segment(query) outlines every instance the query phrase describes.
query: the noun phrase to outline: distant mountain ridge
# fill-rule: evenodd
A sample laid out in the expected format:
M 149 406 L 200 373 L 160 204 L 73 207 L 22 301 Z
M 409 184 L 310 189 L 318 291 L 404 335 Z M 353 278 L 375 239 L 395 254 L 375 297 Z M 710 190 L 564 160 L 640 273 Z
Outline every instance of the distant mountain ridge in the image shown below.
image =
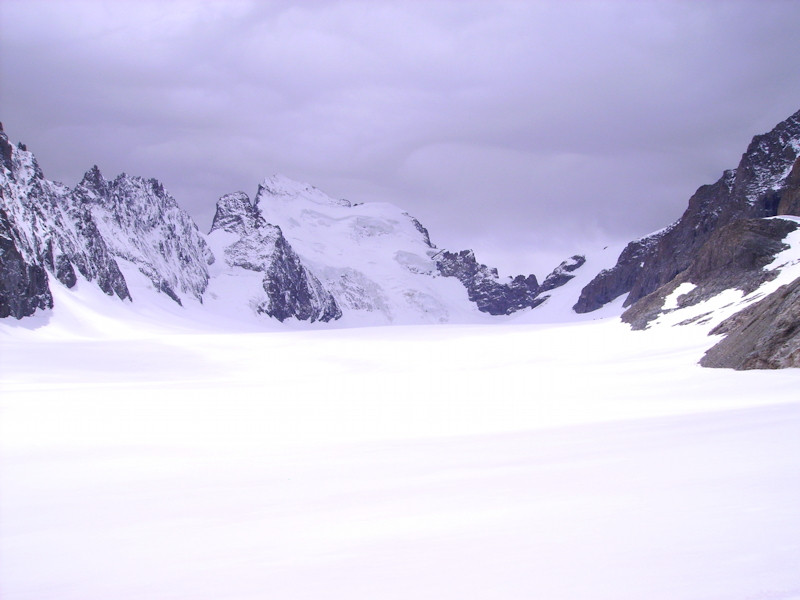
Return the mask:
M 134 270 L 148 279 L 152 290 L 182 305 L 187 299 L 216 306 L 239 304 L 276 320 L 333 321 L 355 313 L 362 324 L 469 321 L 479 312 L 500 316 L 536 306 L 539 285 L 533 274 L 502 282 L 496 271 L 478 263 L 471 251 L 452 253 L 436 250 L 425 227 L 410 215 L 389 204 L 364 204 L 354 207 L 346 200 L 333 199 L 315 188 L 278 175 L 262 181 L 253 202 L 241 191 L 220 198 L 209 235 L 204 235 L 158 181 L 124 174 L 107 181 L 95 165 L 74 189 L 46 179 L 32 153 L 22 143 L 14 147 L 0 128 L 0 303 L 0 316 L 20 318 L 54 307 L 50 286 L 57 283 L 72 289 L 81 279 L 99 287 L 105 294 L 136 302 L 128 282 Z
M 666 228 L 628 243 L 612 266 L 597 273 L 598 263 L 580 254 L 561 262 L 540 284 L 534 274 L 501 279 L 496 270 L 479 263 L 472 251 L 437 249 L 427 229 L 406 211 L 387 203 L 357 204 L 331 197 L 312 186 L 277 175 L 261 181 L 253 200 L 242 191 L 220 197 L 209 234 L 203 234 L 158 181 L 124 174 L 107 181 L 94 166 L 74 189 L 45 178 L 33 154 L 22 144 L 11 145 L 0 124 L 0 317 L 24 318 L 54 308 L 53 285 L 73 289 L 81 280 L 124 302 L 136 302 L 140 294 L 162 294 L 179 305 L 195 304 L 214 315 L 315 323 L 343 322 L 344 326 L 439 323 L 485 323 L 500 317 L 533 310 L 560 314 L 561 306 L 572 306 L 571 318 L 589 314 L 609 304 L 634 329 L 668 326 L 704 327 L 713 335 L 727 335 L 701 362 L 704 366 L 742 369 L 800 367 L 800 302 L 796 287 L 800 277 L 800 110 L 767 133 L 753 138 L 736 169 L 725 171 L 717 182 L 698 188 L 681 218 Z

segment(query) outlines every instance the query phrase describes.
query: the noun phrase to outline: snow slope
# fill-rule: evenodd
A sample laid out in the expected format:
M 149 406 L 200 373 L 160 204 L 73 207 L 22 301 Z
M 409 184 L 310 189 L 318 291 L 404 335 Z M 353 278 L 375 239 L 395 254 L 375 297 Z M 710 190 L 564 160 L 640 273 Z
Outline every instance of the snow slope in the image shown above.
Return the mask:
M 800 435 L 797 370 L 740 372 L 699 368 L 695 362 L 714 341 L 698 327 L 658 327 L 635 333 L 615 319 L 558 325 L 459 325 L 237 333 L 214 332 L 214 323 L 163 320 L 162 330 L 127 320 L 131 308 L 87 285 L 99 306 L 120 306 L 87 331 L 53 315 L 50 324 L 31 330 L 22 321 L 0 330 L 0 465 L 4 490 L 0 497 L 0 594 L 5 600 L 210 598 L 357 599 L 389 598 L 454 599 L 514 598 L 700 600 L 800 597 Z M 153 315 L 188 312 L 161 294 L 139 322 L 154 324 Z

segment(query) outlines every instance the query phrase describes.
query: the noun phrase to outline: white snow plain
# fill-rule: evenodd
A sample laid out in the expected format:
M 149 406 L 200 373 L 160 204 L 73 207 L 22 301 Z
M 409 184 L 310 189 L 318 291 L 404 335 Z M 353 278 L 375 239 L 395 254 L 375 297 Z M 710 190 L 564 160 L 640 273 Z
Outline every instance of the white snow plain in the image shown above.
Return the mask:
M 435 325 L 339 329 L 286 323 L 279 330 L 255 332 L 241 321 L 205 320 L 193 304 L 183 309 L 160 295 L 122 303 L 81 282 L 75 292 L 55 286 L 56 309 L 47 315 L 0 323 L 0 595 L 4 600 L 313 599 L 791 600 L 800 597 L 800 371 L 739 371 L 702 369 L 695 363 L 716 340 L 706 335 L 707 327 L 662 325 L 636 333 L 618 320 L 619 304 L 605 309 L 608 318 L 561 324 L 532 324 L 536 310 L 493 325 Z

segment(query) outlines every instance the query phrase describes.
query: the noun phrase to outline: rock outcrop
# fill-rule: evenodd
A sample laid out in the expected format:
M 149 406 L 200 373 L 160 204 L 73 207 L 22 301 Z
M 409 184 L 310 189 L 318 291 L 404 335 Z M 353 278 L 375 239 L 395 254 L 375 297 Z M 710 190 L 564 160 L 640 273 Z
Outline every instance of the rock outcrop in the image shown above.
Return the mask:
M 776 254 L 789 247 L 781 241 L 799 226 L 797 222 L 785 219 L 742 219 L 731 223 L 715 231 L 698 252 L 691 264 L 675 278 L 631 306 L 622 316 L 622 321 L 630 323 L 633 329 L 644 329 L 664 311 L 665 299 L 683 284 L 692 284 L 692 289 L 679 297 L 676 309 L 688 307 L 709 299 L 725 290 L 738 289 L 747 295 L 778 275 L 778 270 L 768 271 L 763 268 L 772 262 Z
M 478 263 L 471 249 L 455 253 L 442 251 L 434 256 L 439 273 L 444 276 L 457 278 L 467 289 L 469 299 L 476 304 L 479 310 L 494 315 L 506 315 L 525 308 L 533 308 L 544 300 L 537 298 L 539 286 L 535 275 L 524 276 L 520 274 L 507 283 L 501 283 L 496 269 Z
M 790 284 L 783 286 L 765 298 L 727 319 L 711 331 L 711 334 L 723 334 L 727 336 L 705 353 L 699 364 L 705 367 L 722 368 L 731 368 L 739 370 L 760 369 L 775 369 L 793 367 L 800 367 L 800 277 Z
M 623 251 L 616 266 L 602 272 L 584 288 L 574 310 L 580 313 L 590 312 L 623 294 L 628 294 L 623 306 L 630 306 L 672 280 L 690 266 L 700 250 L 715 231 L 739 219 L 751 219 L 785 214 L 800 215 L 797 189 L 800 175 L 797 163 L 800 152 L 800 111 L 775 127 L 771 132 L 754 137 L 736 170 L 726 171 L 716 183 L 700 187 L 689 201 L 689 206 L 680 219 L 665 230 L 633 242 Z
M 11 230 L 10 224 L 4 211 L 0 209 L 0 319 L 11 316 L 17 319 L 33 315 L 37 309 L 48 309 L 53 307 L 53 300 L 46 271 L 40 266 L 27 263 L 16 247 Z
M 582 255 L 574 255 L 566 260 L 561 262 L 545 279 L 539 287 L 538 294 L 542 294 L 564 285 L 575 277 L 574 272 L 586 263 L 586 257 Z
M 342 313 L 333 296 L 305 266 L 284 237 L 280 227 L 267 223 L 257 205 L 252 204 L 248 196 L 243 191 L 223 196 L 218 202 L 215 215 L 209 235 L 217 231 L 223 231 L 233 235 L 232 241 L 223 249 L 227 265 L 265 274 L 261 283 L 268 298 L 256 306 L 257 312 L 262 312 L 282 322 L 292 317 L 302 321 L 331 321 L 341 317 Z

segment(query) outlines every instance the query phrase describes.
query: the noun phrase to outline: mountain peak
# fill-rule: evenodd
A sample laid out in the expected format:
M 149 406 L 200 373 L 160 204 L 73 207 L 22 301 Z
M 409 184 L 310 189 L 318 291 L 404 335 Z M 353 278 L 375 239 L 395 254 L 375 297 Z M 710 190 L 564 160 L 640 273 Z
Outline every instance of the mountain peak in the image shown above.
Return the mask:
M 276 174 L 263 180 L 259 186 L 255 202 L 256 206 L 264 198 L 272 199 L 293 200 L 300 198 L 319 204 L 326 205 L 336 205 L 350 207 L 350 202 L 346 200 L 339 200 L 332 198 L 326 194 L 310 184 L 298 182 L 287 177 L 281 174 Z
M 104 178 L 97 165 L 94 165 L 91 169 L 84 174 L 84 176 L 79 185 L 101 193 L 108 188 L 108 181 Z

